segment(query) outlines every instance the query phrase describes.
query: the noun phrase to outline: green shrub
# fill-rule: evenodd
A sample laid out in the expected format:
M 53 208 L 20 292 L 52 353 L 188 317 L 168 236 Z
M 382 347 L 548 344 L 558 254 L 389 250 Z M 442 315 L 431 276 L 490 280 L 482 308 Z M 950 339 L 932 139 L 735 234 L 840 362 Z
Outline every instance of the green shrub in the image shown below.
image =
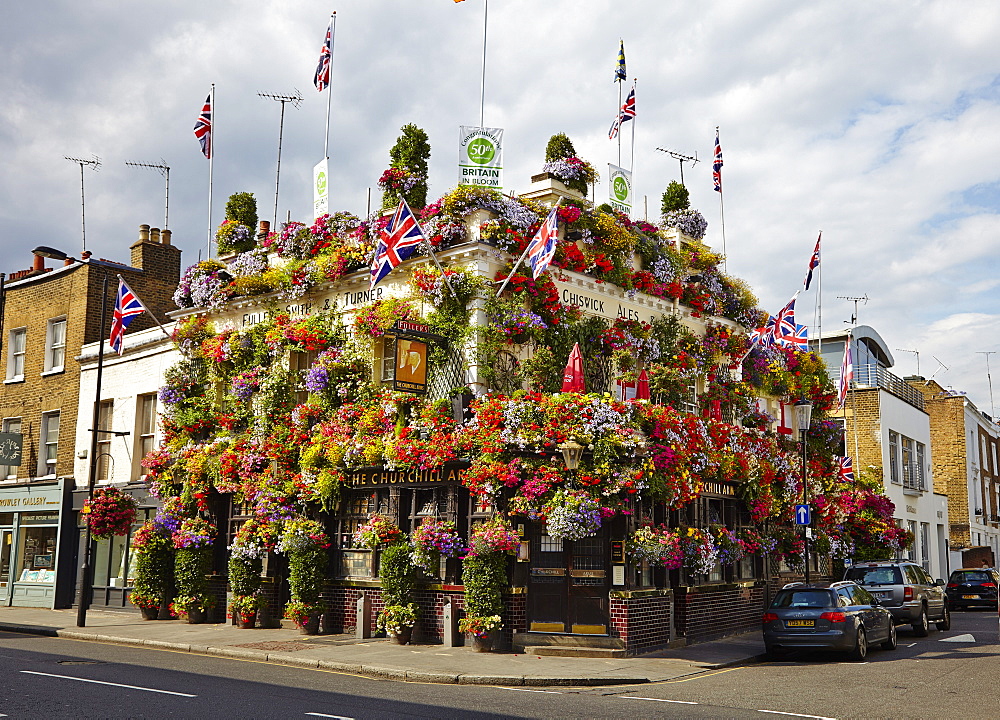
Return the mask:
M 689 192 L 683 184 L 675 181 L 671 181 L 662 195 L 661 212 L 665 215 L 670 212 L 686 209 L 689 207 Z

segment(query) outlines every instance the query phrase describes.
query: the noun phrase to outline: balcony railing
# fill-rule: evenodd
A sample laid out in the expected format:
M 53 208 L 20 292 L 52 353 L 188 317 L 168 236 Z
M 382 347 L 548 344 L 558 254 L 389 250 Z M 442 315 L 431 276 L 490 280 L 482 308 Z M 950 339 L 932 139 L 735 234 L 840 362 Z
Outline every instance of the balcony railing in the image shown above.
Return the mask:
M 856 367 L 854 373 L 853 388 L 871 388 L 876 387 L 881 388 L 919 409 L 925 410 L 924 395 L 904 381 L 881 366 L 876 364 L 870 364 Z

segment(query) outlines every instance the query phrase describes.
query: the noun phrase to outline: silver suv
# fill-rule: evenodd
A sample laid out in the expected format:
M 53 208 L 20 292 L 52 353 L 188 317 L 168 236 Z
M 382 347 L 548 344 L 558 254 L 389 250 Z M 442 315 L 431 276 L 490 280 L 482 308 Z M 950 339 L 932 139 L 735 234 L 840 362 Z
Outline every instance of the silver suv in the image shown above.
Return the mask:
M 933 580 L 921 566 L 912 562 L 897 560 L 882 560 L 858 563 L 846 569 L 844 579 L 856 582 L 877 598 L 882 606 L 889 610 L 896 624 L 911 624 L 915 635 L 923 637 L 928 635 L 930 621 L 934 621 L 939 630 L 950 630 L 950 611 L 943 580 Z

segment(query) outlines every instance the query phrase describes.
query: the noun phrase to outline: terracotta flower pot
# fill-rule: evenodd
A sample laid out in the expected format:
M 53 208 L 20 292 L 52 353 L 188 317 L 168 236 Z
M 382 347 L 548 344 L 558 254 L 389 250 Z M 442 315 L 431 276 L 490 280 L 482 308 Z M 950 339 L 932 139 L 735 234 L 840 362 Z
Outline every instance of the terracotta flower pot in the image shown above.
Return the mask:
M 319 633 L 320 617 L 319 613 L 307 617 L 299 626 L 300 633 L 306 635 L 316 635 Z
M 159 611 L 159 607 L 140 607 L 140 612 L 142 620 L 149 621 L 158 619 Z
M 404 627 L 397 633 L 393 633 L 392 636 L 395 642 L 401 645 L 405 645 L 409 643 L 412 637 L 413 627 Z
M 238 613 L 238 627 L 241 629 L 254 629 L 256 624 L 257 616 L 257 611 L 246 613 Z

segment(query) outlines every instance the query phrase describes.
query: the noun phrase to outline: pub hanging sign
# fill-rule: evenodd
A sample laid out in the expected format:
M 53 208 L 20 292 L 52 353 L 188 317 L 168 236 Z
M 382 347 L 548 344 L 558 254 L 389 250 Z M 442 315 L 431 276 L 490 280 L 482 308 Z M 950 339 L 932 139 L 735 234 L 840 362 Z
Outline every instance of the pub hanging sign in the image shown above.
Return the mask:
M 13 466 L 21 466 L 23 439 L 23 434 L 19 433 L 0 433 L 0 465 Z

